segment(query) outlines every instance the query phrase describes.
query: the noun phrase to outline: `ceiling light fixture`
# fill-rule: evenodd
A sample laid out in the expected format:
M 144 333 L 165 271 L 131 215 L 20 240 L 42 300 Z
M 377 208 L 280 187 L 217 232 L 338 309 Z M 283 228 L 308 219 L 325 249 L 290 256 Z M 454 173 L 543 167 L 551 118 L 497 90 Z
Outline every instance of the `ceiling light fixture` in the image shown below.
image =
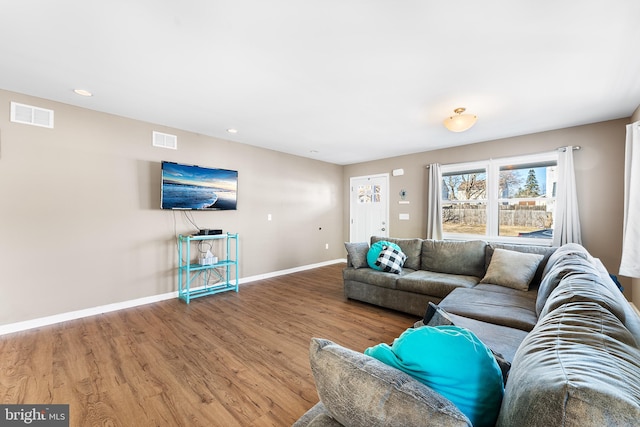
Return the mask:
M 444 126 L 449 130 L 453 132 L 462 132 L 467 130 L 473 126 L 477 120 L 477 116 L 470 114 L 463 114 L 466 109 L 464 108 L 457 108 L 453 111 L 457 115 L 451 116 L 444 120 Z
M 90 91 L 82 89 L 74 89 L 74 92 L 79 95 L 87 97 L 90 97 L 94 95 L 90 92 Z
M 230 133 L 234 134 L 238 133 L 238 130 L 233 128 L 231 128 L 227 129 L 227 132 Z

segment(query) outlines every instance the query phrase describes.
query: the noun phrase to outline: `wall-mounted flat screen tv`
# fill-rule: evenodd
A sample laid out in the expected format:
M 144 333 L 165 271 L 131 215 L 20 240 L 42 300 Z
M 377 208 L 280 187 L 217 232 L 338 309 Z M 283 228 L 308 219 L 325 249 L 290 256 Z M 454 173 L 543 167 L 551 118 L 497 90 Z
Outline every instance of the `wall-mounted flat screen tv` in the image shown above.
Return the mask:
M 238 172 L 233 170 L 203 167 L 196 165 L 189 165 L 162 161 L 161 209 L 206 210 L 237 210 L 237 194 Z

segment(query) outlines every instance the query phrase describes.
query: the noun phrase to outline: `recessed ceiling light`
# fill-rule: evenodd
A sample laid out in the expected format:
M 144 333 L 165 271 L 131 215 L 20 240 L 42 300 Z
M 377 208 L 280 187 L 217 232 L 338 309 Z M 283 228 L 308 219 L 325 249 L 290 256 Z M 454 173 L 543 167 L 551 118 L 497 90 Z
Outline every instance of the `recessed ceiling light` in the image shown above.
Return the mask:
M 81 89 L 74 89 L 74 92 L 79 95 L 87 97 L 89 97 L 93 96 L 93 94 L 87 90 Z
M 233 128 L 231 128 L 227 129 L 228 134 L 229 133 L 233 133 L 232 134 L 238 133 L 238 130 Z

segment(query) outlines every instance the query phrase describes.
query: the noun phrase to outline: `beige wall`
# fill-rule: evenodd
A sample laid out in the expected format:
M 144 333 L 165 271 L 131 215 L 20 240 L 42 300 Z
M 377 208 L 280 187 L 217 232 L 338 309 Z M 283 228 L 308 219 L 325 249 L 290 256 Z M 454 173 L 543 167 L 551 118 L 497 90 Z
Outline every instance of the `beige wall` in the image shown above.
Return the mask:
M 342 167 L 241 144 L 234 143 L 8 92 L 0 90 L 0 252 L 1 272 L 0 325 L 171 292 L 177 290 L 175 233 L 190 233 L 193 229 L 180 212 L 160 210 L 160 160 L 239 170 L 238 211 L 192 213 L 200 228 L 219 228 L 241 234 L 241 277 L 253 276 L 344 257 L 342 214 Z M 10 122 L 10 101 L 54 109 L 56 129 L 47 129 Z M 179 150 L 171 150 L 151 147 L 152 130 L 177 134 Z
M 193 229 L 181 213 L 159 210 L 160 160 L 165 160 L 239 170 L 239 200 L 237 212 L 193 212 L 193 217 L 200 228 L 217 228 L 241 234 L 241 277 L 249 277 L 345 257 L 343 243 L 349 237 L 349 177 L 385 173 L 403 167 L 405 175 L 390 178 L 391 210 L 390 233 L 398 237 L 424 236 L 426 224 L 425 165 L 435 162 L 452 163 L 540 152 L 571 144 L 584 147 L 575 156 L 584 245 L 614 273 L 620 260 L 622 225 L 622 189 L 625 125 L 630 120 L 619 120 L 352 165 L 343 167 L 119 117 L 0 90 L 0 258 L 1 274 L 0 325 L 33 319 L 166 293 L 177 290 L 175 233 L 190 233 Z M 55 110 L 55 129 L 46 129 L 9 122 L 11 100 Z M 155 130 L 178 135 L 178 151 L 151 147 L 151 132 Z M 410 205 L 398 205 L 400 189 L 406 189 Z M 398 221 L 398 213 L 410 213 L 410 221 Z M 621 278 L 629 297 L 631 280 Z M 631 120 L 640 120 L 640 108 Z
M 405 172 L 404 176 L 390 177 L 390 237 L 426 237 L 426 190 L 427 174 L 426 165 L 432 163 L 447 164 L 543 152 L 569 145 L 578 145 L 582 147 L 574 156 L 582 230 L 583 244 L 595 256 L 601 259 L 610 272 L 616 274 L 620 262 L 622 239 L 623 209 L 623 181 L 625 128 L 628 118 L 594 124 L 446 149 L 432 151 L 346 166 L 344 173 L 344 194 L 345 214 L 344 219 L 345 239 L 349 237 L 349 177 L 390 172 L 401 167 Z M 406 189 L 410 205 L 398 205 L 400 189 Z M 628 298 L 631 292 L 630 279 L 620 278 Z M 410 221 L 398 220 L 399 213 L 410 213 Z

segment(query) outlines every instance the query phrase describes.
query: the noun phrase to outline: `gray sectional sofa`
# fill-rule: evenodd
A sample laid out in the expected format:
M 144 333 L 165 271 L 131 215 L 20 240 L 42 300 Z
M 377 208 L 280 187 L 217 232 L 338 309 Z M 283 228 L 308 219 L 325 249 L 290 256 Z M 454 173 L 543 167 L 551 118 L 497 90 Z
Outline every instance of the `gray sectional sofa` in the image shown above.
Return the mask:
M 408 258 L 400 274 L 376 271 L 364 265 L 360 253 L 350 247 L 349 266 L 343 271 L 346 297 L 422 316 L 430 300 L 447 311 L 454 324 L 471 330 L 481 341 L 511 363 L 496 426 L 640 426 L 640 318 L 626 300 L 600 261 L 592 256 L 581 245 L 571 244 L 556 248 L 494 244 L 480 241 L 464 242 L 384 238 L 399 245 Z M 448 400 L 407 374 L 366 355 L 349 349 L 348 344 L 313 338 L 310 349 L 310 361 L 320 401 L 297 421 L 293 426 L 410 426 L 414 425 L 471 426 L 470 421 Z M 382 239 L 374 236 L 371 243 Z
M 485 275 L 494 250 L 500 248 L 543 255 L 543 259 L 539 266 L 531 287 L 535 289 L 540 280 L 542 270 L 549 256 L 556 249 L 548 247 L 499 244 L 482 241 L 447 241 L 415 238 L 410 239 L 387 238 L 372 236 L 371 244 L 384 240 L 398 245 L 407 256 L 401 274 L 385 273 L 368 267 L 366 260 L 361 260 L 363 249 L 355 250 L 350 247 L 347 255 L 348 265 L 343 272 L 345 296 L 350 299 L 358 300 L 404 312 L 420 316 L 424 314 L 428 302 L 438 303 L 457 288 L 476 288 Z

